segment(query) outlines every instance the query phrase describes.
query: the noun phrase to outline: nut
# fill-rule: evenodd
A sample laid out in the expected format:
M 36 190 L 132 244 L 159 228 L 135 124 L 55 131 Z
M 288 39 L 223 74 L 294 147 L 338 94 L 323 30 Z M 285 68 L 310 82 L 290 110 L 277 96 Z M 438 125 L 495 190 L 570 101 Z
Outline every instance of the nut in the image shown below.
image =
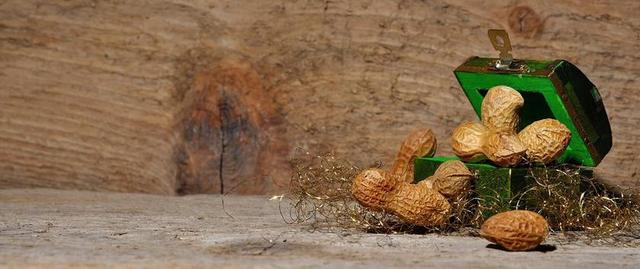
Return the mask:
M 456 156 L 460 157 L 463 161 L 474 162 L 480 161 L 486 159 L 486 157 L 482 151 L 482 147 L 485 143 L 486 137 L 488 130 L 485 126 L 478 122 L 466 122 L 455 128 L 452 134 L 452 148 Z
M 556 159 L 566 148 L 571 138 L 571 132 L 567 127 L 558 121 L 553 119 L 543 119 L 533 123 L 524 128 L 517 136 L 527 149 L 526 154 L 530 162 L 546 164 Z
M 508 250 L 515 251 L 522 251 L 534 249 L 545 240 L 548 234 L 548 223 L 542 216 L 534 212 L 525 210 L 514 210 L 497 214 L 491 217 L 484 222 L 481 228 L 480 235 L 484 238 L 503 247 Z
M 375 211 L 387 211 L 397 216 L 401 219 L 411 224 L 423 226 L 438 226 L 444 224 L 448 219 L 450 211 L 450 205 L 445 197 L 435 190 L 430 188 L 426 183 L 413 184 L 396 180 L 397 177 L 392 176 L 379 169 L 367 169 L 357 176 L 352 185 L 352 193 L 357 202 L 369 209 Z
M 452 132 L 452 147 L 455 154 L 463 160 L 473 162 L 488 159 L 497 165 L 505 167 L 518 165 L 526 159 L 534 163 L 548 163 L 556 159 L 568 145 L 571 133 L 563 124 L 556 120 L 548 119 L 538 121 L 525 128 L 520 134 L 516 134 L 519 118 L 519 112 L 524 104 L 524 98 L 515 90 L 506 86 L 495 86 L 490 89 L 483 100 L 481 108 L 482 123 L 463 123 Z
M 383 211 L 388 200 L 387 196 L 395 190 L 398 182 L 395 177 L 388 177 L 386 172 L 381 169 L 372 168 L 364 171 L 357 175 L 352 185 L 352 194 L 357 201 L 362 205 L 375 211 Z
M 461 161 L 454 160 L 450 161 L 447 161 L 441 164 L 433 175 L 426 180 L 425 181 L 428 186 L 431 185 L 432 188 L 444 196 L 449 199 L 455 199 L 463 195 L 467 194 L 471 187 L 474 176 L 464 164 Z
M 438 168 L 433 176 L 416 184 L 409 183 L 408 176 L 413 174 L 413 160 L 419 156 L 432 155 L 435 150 L 436 141 L 431 130 L 419 130 L 410 134 L 403 143 L 391 172 L 387 173 L 383 170 L 374 168 L 365 170 L 356 176 L 351 189 L 354 199 L 363 206 L 374 211 L 387 211 L 397 216 L 408 223 L 421 226 L 438 226 L 448 222 L 451 206 L 444 195 L 453 196 L 467 189 L 472 177 L 471 173 L 461 161 L 451 161 L 445 162 Z
M 522 143 L 515 134 L 505 133 L 492 133 L 487 136 L 486 141 L 482 148 L 486 156 L 493 162 L 498 165 L 503 167 L 514 166 L 520 163 L 525 158 L 526 149 Z
M 438 226 L 448 222 L 451 207 L 446 198 L 436 191 L 423 184 L 401 184 L 393 199 L 391 199 L 388 206 L 389 211 L 403 220 L 414 225 L 425 226 Z
M 481 108 L 482 123 L 483 123 L 485 127 L 495 132 L 509 132 L 514 133 L 518 126 L 519 120 L 519 113 L 524 104 L 524 99 L 519 92 L 508 86 L 496 86 L 489 89 L 483 100 Z
M 434 156 L 437 147 L 435 135 L 433 133 L 430 129 L 419 129 L 410 133 L 404 141 L 401 146 L 393 166 L 391 170 L 391 174 L 396 175 L 406 182 L 412 182 L 413 180 L 414 161 L 417 157 Z

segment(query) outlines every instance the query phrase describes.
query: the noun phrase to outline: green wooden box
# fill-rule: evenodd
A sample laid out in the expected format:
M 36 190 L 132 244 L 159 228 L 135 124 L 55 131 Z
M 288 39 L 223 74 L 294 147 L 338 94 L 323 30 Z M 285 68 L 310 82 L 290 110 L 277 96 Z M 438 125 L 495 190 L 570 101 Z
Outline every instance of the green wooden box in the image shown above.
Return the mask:
M 478 200 L 484 208 L 483 211 L 484 217 L 488 217 L 496 213 L 510 209 L 516 204 L 530 208 L 536 208 L 536 201 L 525 194 L 536 182 L 536 177 L 562 178 L 562 183 L 567 193 L 572 193 L 574 197 L 578 197 L 588 186 L 581 186 L 581 177 L 593 177 L 593 171 L 588 167 L 575 167 L 571 165 L 573 173 L 566 173 L 561 169 L 549 169 L 545 167 L 507 168 L 500 168 L 488 163 L 466 163 L 467 167 L 474 172 L 476 179 L 474 183 L 474 188 L 480 199 Z M 423 179 L 433 174 L 440 164 L 446 161 L 458 159 L 455 157 L 434 157 L 430 158 L 420 158 L 415 161 L 415 179 Z
M 508 68 L 501 69 L 496 67 L 501 59 L 472 57 L 454 71 L 456 77 L 476 113 L 480 117 L 482 100 L 488 89 L 498 85 L 505 85 L 513 88 L 521 93 L 525 100 L 521 113 L 520 129 L 534 121 L 546 118 L 555 118 L 567 126 L 573 135 L 565 152 L 556 160 L 557 164 L 572 164 L 580 167 L 579 172 L 587 176 L 592 174 L 591 168 L 598 165 L 611 148 L 612 138 L 609 121 L 598 90 L 577 67 L 565 60 L 544 61 L 532 60 L 514 60 Z M 467 163 L 468 168 L 476 173 L 476 192 L 485 198 L 498 196 L 504 202 L 509 200 L 532 184 L 531 172 L 545 167 L 527 167 L 505 168 L 496 167 L 488 163 Z M 414 180 L 419 181 L 433 174 L 439 165 L 444 161 L 457 158 L 453 157 L 432 157 L 415 159 Z M 580 186 L 565 186 L 579 191 Z M 479 199 L 484 202 L 489 199 Z

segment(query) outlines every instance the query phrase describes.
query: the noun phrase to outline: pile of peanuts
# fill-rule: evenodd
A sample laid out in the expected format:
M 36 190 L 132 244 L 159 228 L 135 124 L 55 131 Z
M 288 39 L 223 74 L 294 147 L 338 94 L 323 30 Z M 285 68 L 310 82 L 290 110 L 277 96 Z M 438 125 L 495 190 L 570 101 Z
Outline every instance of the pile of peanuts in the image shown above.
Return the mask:
M 515 90 L 506 86 L 497 86 L 490 89 L 483 100 L 481 110 L 481 116 L 482 122 L 467 122 L 462 124 L 453 131 L 451 143 L 454 153 L 464 161 L 473 162 L 488 159 L 496 165 L 504 167 L 515 166 L 524 162 L 547 164 L 554 160 L 566 149 L 571 137 L 571 132 L 566 126 L 554 119 L 543 119 L 532 123 L 518 133 L 517 129 L 520 118 L 519 112 L 524 104 L 524 98 Z
M 473 173 L 459 160 L 446 161 L 439 166 L 434 175 L 415 184 L 412 183 L 414 158 L 434 156 L 436 146 L 436 138 L 429 129 L 413 131 L 405 140 L 390 171 L 374 168 L 365 170 L 356 177 L 352 186 L 352 194 L 361 205 L 371 210 L 388 212 L 411 224 L 428 227 L 440 226 L 449 222 L 452 199 L 470 192 L 474 177 Z M 451 144 L 454 152 L 461 160 L 468 162 L 488 161 L 500 167 L 513 167 L 524 163 L 537 164 L 547 164 L 558 158 L 566 148 L 571 138 L 571 132 L 566 126 L 554 119 L 544 119 L 534 122 L 518 132 L 520 111 L 524 104 L 524 98 L 515 90 L 506 86 L 495 86 L 488 91 L 482 103 L 481 112 L 481 122 L 464 122 L 452 132 Z M 500 243 L 503 247 L 513 250 L 526 250 L 536 246 L 545 239 L 548 230 L 545 219 L 533 212 L 527 213 L 513 211 L 512 213 L 497 216 L 484 223 L 482 235 L 492 241 Z M 533 244 L 522 244 L 507 240 L 500 240 L 500 229 L 492 229 L 494 222 L 504 219 L 511 223 L 519 224 L 519 220 L 527 221 L 527 218 L 538 221 L 540 225 L 526 226 L 529 230 L 537 233 Z

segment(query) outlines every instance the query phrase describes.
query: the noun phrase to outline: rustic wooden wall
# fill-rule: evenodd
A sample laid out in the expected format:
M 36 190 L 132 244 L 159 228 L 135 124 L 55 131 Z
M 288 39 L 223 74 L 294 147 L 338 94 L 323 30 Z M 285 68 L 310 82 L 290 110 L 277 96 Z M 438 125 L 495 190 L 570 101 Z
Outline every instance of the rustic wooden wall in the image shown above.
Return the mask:
M 288 181 L 287 161 L 299 148 L 313 152 L 332 151 L 363 166 L 378 160 L 390 162 L 402 137 L 418 125 L 433 128 L 439 139 L 439 154 L 452 154 L 447 142 L 451 129 L 462 121 L 476 118 L 452 74 L 453 69 L 471 55 L 494 56 L 485 34 L 488 28 L 505 28 L 511 33 L 516 57 L 547 59 L 566 58 L 580 67 L 601 90 L 614 131 L 614 148 L 598 169 L 601 176 L 626 185 L 638 184 L 638 163 L 640 148 L 640 93 L 640 55 L 640 1 L 475 1 L 449 0 L 427 1 L 300 1 L 270 0 L 254 1 L 220 0 L 62 1 L 0 0 L 0 187 L 50 186 L 64 188 L 162 193 L 226 192 L 249 193 L 278 192 Z

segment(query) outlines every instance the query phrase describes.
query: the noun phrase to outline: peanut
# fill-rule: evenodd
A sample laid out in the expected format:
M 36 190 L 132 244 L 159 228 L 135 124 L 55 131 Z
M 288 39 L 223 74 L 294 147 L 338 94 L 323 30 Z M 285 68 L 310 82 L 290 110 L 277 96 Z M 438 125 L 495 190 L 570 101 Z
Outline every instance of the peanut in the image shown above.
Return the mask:
M 514 166 L 520 163 L 523 159 L 527 150 L 515 134 L 507 133 L 500 133 L 492 132 L 487 135 L 486 141 L 482 148 L 488 158 L 496 164 L 500 166 Z
M 505 167 L 519 165 L 524 159 L 536 163 L 548 163 L 556 159 L 564 150 L 567 146 L 570 138 L 570 131 L 559 121 L 552 119 L 546 119 L 535 122 L 525 128 L 520 134 L 516 133 L 519 120 L 519 112 L 525 101 L 516 90 L 506 86 L 495 86 L 488 90 L 481 107 L 482 123 L 463 123 L 453 131 L 451 143 L 454 153 L 463 160 L 473 162 L 488 159 L 497 165 Z
M 481 228 L 480 235 L 484 238 L 503 247 L 508 250 L 515 251 L 521 251 L 530 250 L 535 248 L 544 241 L 548 234 L 548 224 L 544 217 L 532 211 L 520 210 L 513 210 L 494 215 L 485 221 Z
M 398 183 L 395 177 L 388 177 L 386 171 L 380 169 L 372 168 L 364 171 L 357 175 L 352 185 L 352 194 L 361 205 L 375 211 L 382 211 L 386 208 L 387 201 L 391 198 L 387 197 L 396 190 Z
M 519 124 L 519 112 L 524 104 L 524 99 L 519 92 L 508 86 L 496 86 L 489 89 L 482 102 L 481 111 L 482 123 L 489 129 L 495 132 L 501 132 L 514 133 Z
M 451 206 L 447 199 L 469 189 L 472 177 L 471 173 L 462 162 L 458 161 L 445 162 L 438 168 L 433 176 L 416 184 L 409 183 L 409 177 L 413 172 L 413 165 L 406 162 L 412 162 L 417 157 L 433 154 L 436 143 L 435 138 L 430 130 L 420 130 L 410 134 L 403 143 L 391 173 L 375 168 L 365 170 L 355 177 L 352 187 L 352 195 L 361 205 L 374 211 L 384 211 L 392 213 L 408 223 L 421 226 L 438 226 L 448 222 Z
M 478 122 L 465 122 L 455 129 L 454 130 L 452 136 L 452 146 L 454 153 L 464 161 L 475 162 L 483 160 L 487 158 L 483 152 L 482 148 L 486 141 L 486 137 L 489 132 L 485 126 Z
M 532 162 L 545 164 L 554 160 L 562 153 L 569 143 L 571 136 L 570 130 L 564 125 L 558 121 L 553 119 L 543 119 L 533 123 L 524 128 L 518 135 L 518 137 L 525 147 L 527 158 Z
M 418 157 L 430 157 L 434 155 L 437 147 L 435 135 L 433 133 L 430 129 L 421 129 L 411 132 L 402 144 L 398 153 L 396 159 L 390 173 L 398 176 L 406 182 L 412 182 L 413 180 L 414 160 Z
M 424 180 L 425 184 L 437 191 L 448 199 L 455 199 L 461 195 L 468 193 L 472 186 L 472 180 L 474 176 L 461 161 L 454 160 L 445 162 L 440 165 L 434 174 L 434 175 Z
M 408 223 L 421 226 L 438 226 L 446 223 L 449 219 L 451 206 L 445 197 L 436 191 L 426 186 L 426 184 L 414 184 L 406 183 L 399 186 L 393 197 L 389 200 L 388 209 L 391 213 L 397 216 Z

